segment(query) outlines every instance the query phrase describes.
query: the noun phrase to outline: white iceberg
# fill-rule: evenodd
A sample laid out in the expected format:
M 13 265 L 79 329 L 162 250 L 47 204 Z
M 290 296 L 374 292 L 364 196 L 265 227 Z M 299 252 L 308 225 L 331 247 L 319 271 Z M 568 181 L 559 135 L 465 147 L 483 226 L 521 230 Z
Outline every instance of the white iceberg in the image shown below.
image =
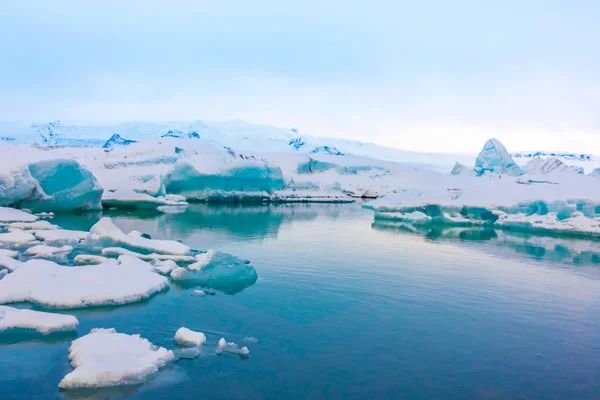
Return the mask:
M 128 304 L 144 300 L 168 287 L 168 280 L 164 277 L 151 271 L 143 266 L 113 261 L 101 265 L 73 267 L 62 266 L 46 260 L 32 259 L 0 281 L 0 303 L 29 302 L 49 308 L 81 308 L 85 307 Z
M 258 278 L 256 270 L 241 259 L 232 255 L 213 250 L 209 250 L 207 253 L 201 254 L 196 257 L 198 261 L 187 266 L 187 268 L 179 267 L 173 270 L 170 275 L 173 280 L 181 284 L 197 286 L 204 286 L 209 287 L 223 291 L 227 293 L 236 293 L 254 284 Z
M 55 313 L 42 312 L 24 309 L 18 309 L 6 306 L 0 306 L 0 331 L 12 329 L 32 329 L 43 334 L 60 331 L 68 331 L 75 330 L 78 325 L 78 321 L 75 316 Z
M 518 176 L 523 174 L 523 172 L 510 155 L 504 146 L 496 139 L 489 139 L 485 144 L 483 149 L 477 157 L 476 160 L 474 170 L 478 175 L 482 175 L 486 172 L 500 174 L 506 174 L 512 176 Z
M 175 241 L 167 240 L 156 240 L 129 236 L 124 233 L 114 224 L 109 217 L 103 218 L 91 228 L 90 232 L 84 245 L 95 248 L 116 247 L 123 247 L 129 250 L 153 252 L 164 254 L 179 255 L 184 256 L 190 254 L 190 248 L 183 244 Z
M 184 346 L 196 347 L 201 346 L 206 343 L 206 336 L 201 332 L 197 332 L 184 327 L 180 327 L 177 331 L 174 338 L 175 342 L 179 345 Z
M 150 376 L 175 359 L 173 352 L 162 347 L 158 347 L 138 335 L 131 335 L 119 333 L 114 329 L 93 329 L 90 333 L 73 341 L 69 349 L 69 359 L 74 370 L 63 378 L 58 385 L 62 389 L 89 388 L 96 388 L 138 384 L 142 383 Z

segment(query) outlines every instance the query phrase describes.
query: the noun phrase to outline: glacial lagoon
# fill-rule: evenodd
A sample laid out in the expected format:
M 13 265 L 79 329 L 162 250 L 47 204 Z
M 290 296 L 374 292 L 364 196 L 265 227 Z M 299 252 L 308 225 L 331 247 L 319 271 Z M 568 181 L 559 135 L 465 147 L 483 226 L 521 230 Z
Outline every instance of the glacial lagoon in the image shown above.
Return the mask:
M 157 239 L 177 239 L 198 250 L 217 249 L 251 261 L 259 276 L 257 283 L 231 294 L 209 289 L 206 296 L 192 296 L 194 289 L 171 284 L 170 289 L 134 305 L 67 311 L 80 319 L 77 333 L 42 335 L 24 332 L 0 333 L 1 399 L 93 399 L 116 398 L 147 399 L 299 399 L 310 398 L 347 399 L 584 399 L 600 397 L 600 242 L 488 230 L 460 228 L 409 229 L 400 225 L 373 223 L 373 213 L 357 204 L 309 204 L 254 206 L 214 206 L 196 203 L 180 214 L 145 212 L 104 212 L 124 231 L 138 230 Z M 173 335 L 182 326 L 205 333 L 207 341 L 199 358 L 181 361 L 160 371 L 143 385 L 102 390 L 59 391 L 58 382 L 72 370 L 67 357 L 71 341 L 95 328 L 116 328 L 120 333 L 139 334 L 159 346 L 174 349 Z M 65 229 L 89 230 L 102 214 L 57 214 L 51 222 Z M 222 336 L 250 349 L 249 358 L 216 354 L 217 342 Z

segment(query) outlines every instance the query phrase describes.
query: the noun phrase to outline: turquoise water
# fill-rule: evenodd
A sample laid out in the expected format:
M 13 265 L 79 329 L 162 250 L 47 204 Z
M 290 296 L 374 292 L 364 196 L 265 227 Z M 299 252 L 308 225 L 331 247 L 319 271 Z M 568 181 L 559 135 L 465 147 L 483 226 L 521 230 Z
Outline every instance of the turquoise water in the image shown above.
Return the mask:
M 185 214 L 159 215 L 149 213 L 112 214 L 117 225 L 126 231 L 134 229 L 148 233 L 154 238 L 176 238 L 197 249 L 216 248 L 251 260 L 260 277 L 256 284 L 234 295 L 196 297 L 176 286 L 146 302 L 124 307 L 73 311 L 80 320 L 79 336 L 96 327 L 115 327 L 119 332 L 140 334 L 156 344 L 174 349 L 173 334 L 181 326 L 204 332 L 209 340 L 200 358 L 180 361 L 142 386 L 90 392 L 58 392 L 58 381 L 71 370 L 66 353 L 73 335 L 45 337 L 15 333 L 0 335 L 0 399 L 40 398 L 235 399 L 363 399 L 600 399 L 600 245 L 592 242 L 487 231 L 454 230 L 407 232 L 397 227 L 372 225 L 372 213 L 355 205 L 308 205 L 249 207 L 214 207 L 194 204 Z M 250 348 L 250 358 L 214 354 L 216 343 L 221 336 Z M 89 229 L 99 215 L 71 216 L 57 216 L 54 222 L 68 229 Z M 244 337 L 255 337 L 257 342 L 244 342 Z

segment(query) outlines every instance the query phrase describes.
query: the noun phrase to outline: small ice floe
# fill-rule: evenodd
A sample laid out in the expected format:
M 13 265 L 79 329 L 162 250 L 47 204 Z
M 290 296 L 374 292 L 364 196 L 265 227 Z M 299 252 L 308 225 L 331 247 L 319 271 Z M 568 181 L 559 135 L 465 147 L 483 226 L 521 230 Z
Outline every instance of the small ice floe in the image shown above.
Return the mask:
M 254 268 L 246 263 L 241 259 L 230 254 L 218 252 L 214 250 L 210 250 L 206 253 L 202 254 L 196 256 L 196 262 L 187 266 L 187 268 L 179 267 L 173 270 L 170 275 L 173 280 L 183 284 L 204 286 L 223 291 L 227 293 L 236 293 L 254 284 L 258 277 Z
M 64 389 L 111 387 L 115 386 L 141 384 L 150 376 L 169 363 L 175 360 L 175 356 L 173 352 L 162 347 L 158 347 L 139 335 L 131 335 L 119 333 L 114 329 L 93 329 L 90 333 L 73 341 L 69 349 L 69 360 L 74 369 L 60 381 L 59 388 Z
M 180 242 L 169 240 L 156 240 L 129 236 L 124 233 L 114 224 L 109 217 L 103 218 L 91 228 L 90 232 L 85 242 L 85 245 L 93 248 L 122 247 L 126 249 L 136 251 L 153 252 L 161 254 L 165 254 L 186 256 L 190 254 L 190 248 Z
M 74 259 L 74 264 L 77 265 L 96 265 L 105 263 L 109 261 L 109 259 L 105 257 L 96 255 L 87 255 L 83 254 L 85 255 L 77 255 Z
M 19 309 L 6 306 L 0 306 L 0 331 L 12 329 L 31 329 L 43 334 L 60 331 L 71 331 L 76 329 L 78 325 L 78 321 L 75 317 L 71 315 L 42 312 L 24 309 Z
M 162 275 L 168 275 L 172 272 L 171 271 L 178 267 L 174 260 L 155 260 L 157 261 L 153 261 L 154 269 L 154 270 Z
M 162 254 L 153 253 L 151 254 L 144 254 L 136 252 L 119 247 L 107 247 L 102 250 L 102 254 L 109 257 L 114 256 L 126 255 L 136 257 L 143 260 L 147 261 L 162 260 L 171 260 L 176 262 L 189 263 L 195 261 L 195 258 L 191 256 L 180 255 Z
M 20 245 L 29 243 L 35 241 L 35 237 L 30 233 L 20 230 L 14 230 L 7 233 L 0 233 L 0 244 L 16 245 Z
M 97 306 L 129 304 L 146 299 L 168 287 L 168 279 L 151 271 L 148 267 L 134 263 L 112 261 L 99 265 L 72 267 L 62 266 L 50 261 L 39 259 L 33 259 L 24 263 L 13 272 L 0 281 L 0 303 L 23 302 L 29 302 L 50 308 L 77 308 Z
M 6 255 L 0 254 L 0 270 L 7 270 L 11 272 L 14 271 L 23 265 L 23 263 L 13 258 Z
M 247 358 L 249 355 L 249 350 L 246 346 L 240 347 L 235 343 L 226 341 L 225 338 L 221 338 L 218 343 L 218 346 L 216 350 L 216 354 L 219 355 L 226 353 L 237 355 L 243 358 Z
M 12 208 L 6 207 L 0 207 L 0 222 L 8 223 L 17 222 L 33 222 L 39 219 L 36 216 L 26 212 Z
M 40 218 L 46 218 L 50 219 L 54 217 L 56 215 L 52 212 L 43 212 L 35 214 L 35 215 Z
M 153 209 L 157 209 L 162 206 L 184 208 L 188 206 L 185 197 L 171 195 L 154 197 L 146 193 L 142 193 L 126 189 L 119 189 L 112 191 L 105 191 L 102 197 L 102 203 L 104 208 L 120 208 Z
M 13 258 L 18 257 L 19 253 L 19 252 L 15 250 L 1 249 L 0 250 L 0 256 L 5 256 Z
M 244 337 L 243 340 L 245 342 L 251 343 L 255 343 L 258 342 L 258 339 L 254 337 L 250 336 L 251 337 Z
M 88 232 L 83 231 L 71 230 L 57 229 L 55 230 L 44 230 L 38 231 L 34 234 L 38 240 L 42 240 L 46 245 L 61 246 L 66 245 L 77 246 L 81 242 L 88 236 Z
M 36 245 L 25 250 L 25 254 L 37 257 L 46 257 L 46 258 L 59 255 L 65 255 L 69 253 L 74 249 L 70 246 L 55 247 L 44 245 Z
M 53 230 L 59 229 L 59 227 L 50 223 L 47 221 L 36 221 L 34 222 L 15 222 L 8 225 L 9 229 L 18 229 L 28 231 Z
M 201 346 L 206 343 L 206 336 L 201 332 L 197 332 L 184 327 L 182 327 L 177 330 L 174 339 L 177 344 L 181 346 L 192 347 L 196 347 Z
M 206 292 L 202 290 L 192 290 L 190 294 L 192 296 L 198 297 L 202 297 L 206 296 Z

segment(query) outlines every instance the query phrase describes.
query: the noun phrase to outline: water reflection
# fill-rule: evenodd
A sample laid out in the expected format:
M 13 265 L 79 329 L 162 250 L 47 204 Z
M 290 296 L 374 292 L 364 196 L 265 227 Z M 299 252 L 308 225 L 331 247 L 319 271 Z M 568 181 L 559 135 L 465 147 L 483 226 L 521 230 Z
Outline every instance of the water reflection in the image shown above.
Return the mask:
M 530 259 L 558 264 L 565 264 L 579 266 L 600 266 L 600 241 L 542 235 L 506 230 L 495 230 L 490 228 L 476 227 L 446 227 L 442 226 L 420 227 L 400 222 L 386 221 L 375 221 L 372 225 L 372 229 L 394 231 L 406 234 L 415 234 L 423 236 L 426 240 L 454 242 L 458 243 L 467 242 L 470 249 L 477 249 L 496 255 L 510 258 L 516 255 Z

